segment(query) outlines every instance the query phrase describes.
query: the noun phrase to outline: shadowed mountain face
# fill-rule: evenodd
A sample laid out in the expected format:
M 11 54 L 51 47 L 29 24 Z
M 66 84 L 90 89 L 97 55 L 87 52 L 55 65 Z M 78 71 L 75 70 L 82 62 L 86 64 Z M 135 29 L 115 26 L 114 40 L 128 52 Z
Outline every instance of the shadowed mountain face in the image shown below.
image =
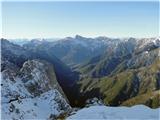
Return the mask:
M 137 104 L 143 103 L 151 107 L 157 107 L 159 106 L 159 102 L 155 102 L 156 105 L 154 105 L 147 103 L 148 100 L 148 102 L 152 100 L 154 101 L 158 101 L 159 99 L 159 97 L 151 97 L 150 95 L 155 92 L 159 93 L 158 90 L 160 89 L 159 85 L 159 81 L 160 65 L 159 67 L 160 62 L 157 58 L 152 64 L 146 67 L 142 67 L 134 69 L 127 69 L 122 72 L 118 73 L 116 73 L 113 75 L 100 78 L 84 78 L 77 84 L 79 84 L 82 97 L 82 99 L 94 90 L 97 89 L 99 89 L 99 94 L 96 96 L 99 97 L 106 103 L 104 104 L 114 106 L 120 105 L 132 105 L 132 103 Z M 137 102 L 135 98 L 131 101 L 135 100 L 133 101 L 135 102 L 129 103 L 130 101 L 129 99 L 143 95 L 143 93 L 146 97 L 145 96 L 145 101 L 143 101 L 143 98 L 139 97 L 139 99 Z M 126 104 L 123 104 L 124 101 L 125 103 Z M 125 102 L 127 100 L 128 102 Z
M 2 51 L 2 56 L 1 71 L 12 68 L 13 70 L 14 68 L 17 72 L 23 65 L 24 62 L 25 64 L 25 61 L 37 59 L 38 60 L 43 60 L 49 62 L 52 66 L 53 64 L 55 74 L 58 82 L 61 86 L 64 91 L 66 91 L 67 96 L 70 93 L 71 89 L 71 88 L 75 83 L 78 78 L 78 74 L 70 69 L 69 67 L 62 62 L 56 57 L 52 54 L 47 53 L 47 52 L 42 50 L 36 51 L 26 49 L 18 45 L 12 43 L 4 39 L 1 39 L 1 44 L 2 48 L 1 53 Z M 67 98 L 70 99 L 70 97 Z
M 2 108 L 2 119 L 45 119 L 49 118 L 54 119 L 61 114 L 65 113 L 70 110 L 71 110 L 71 108 L 65 95 L 57 81 L 57 80 L 54 69 L 53 70 L 53 65 L 45 61 L 39 60 L 27 60 L 19 70 L 15 71 L 15 65 L 13 69 L 13 67 L 6 67 L 1 73 L 2 80 L 1 85 L 2 94 L 1 98 L 2 102 L 1 104 Z M 12 63 L 13 64 L 8 64 L 10 65 L 14 64 Z M 44 110 L 45 107 L 45 112 Z
M 68 85 L 72 83 L 73 85 L 74 80 L 77 79 L 77 76 L 75 76 L 76 74 L 66 65 L 60 60 L 56 57 L 55 57 L 53 53 L 49 53 L 46 51 L 42 50 L 38 50 L 36 51 L 27 49 L 18 45 L 12 43 L 6 40 L 2 39 L 1 41 L 2 49 L 2 62 L 4 62 L 9 61 L 9 62 L 14 64 L 18 66 L 19 67 L 21 67 L 25 61 L 33 59 L 38 59 L 47 61 L 53 64 L 57 77 L 61 80 L 58 82 L 65 82 L 64 84 Z M 5 64 L 2 64 L 2 71 L 4 66 L 5 68 Z M 70 82 L 66 82 L 70 80 Z M 73 76 L 74 78 L 74 79 L 72 78 Z M 64 80 L 65 78 L 67 80 Z M 64 79 L 63 78 L 64 76 Z
M 141 104 L 145 104 L 151 107 L 155 108 L 160 106 L 159 102 L 160 98 L 158 97 L 151 97 L 149 96 L 155 94 L 158 96 L 159 94 L 158 90 L 160 89 L 159 84 L 160 80 L 159 76 L 160 72 L 160 51 L 159 40 L 157 39 L 154 40 L 148 39 L 144 42 L 144 39 L 132 42 L 130 40 L 121 42 L 111 50 L 109 50 L 100 56 L 95 57 L 85 64 L 75 69 L 80 71 L 82 78 L 78 83 L 80 94 L 81 100 L 82 100 L 80 104 L 85 104 L 85 102 L 88 98 L 92 98 L 93 94 L 103 100 L 106 105 L 116 106 L 121 104 L 124 105 Z M 94 90 L 98 90 L 98 95 L 97 92 L 93 93 Z M 144 93 L 145 99 L 138 96 L 143 96 Z M 89 94 L 92 93 L 92 95 Z
M 30 49 L 35 51 L 40 50 L 46 51 L 50 54 L 53 54 L 60 59 L 65 63 L 72 66 L 74 65 L 81 64 L 89 60 L 93 57 L 101 54 L 104 53 L 104 52 L 108 46 L 116 45 L 119 40 L 117 39 L 112 40 L 108 38 L 104 37 L 99 37 L 94 39 L 92 38 L 86 38 L 78 35 L 74 38 L 69 37 L 53 42 L 44 41 L 32 40 L 32 41 L 28 43 L 23 45 L 24 47 L 25 48 Z
M 159 40 L 154 40 L 157 42 L 155 43 L 147 39 L 146 40 L 143 44 L 144 44 L 144 46 L 140 45 L 143 40 L 137 40 L 132 38 L 125 41 L 120 42 L 120 43 L 113 47 L 109 49 L 106 49 L 106 52 L 103 54 L 99 56 L 93 57 L 90 61 L 79 67 L 81 72 L 85 74 L 86 73 L 90 75 L 92 77 L 101 77 L 111 75 L 109 74 L 124 70 L 128 68 L 133 68 L 145 66 L 152 64 L 156 58 L 159 58 L 158 53 L 159 55 Z M 149 43 L 144 43 L 147 42 Z
M 53 66 L 56 78 L 62 89 L 70 102 L 71 106 L 81 107 L 85 106 L 86 102 L 88 99 L 96 97 L 102 100 L 106 105 L 117 106 L 122 105 L 126 105 L 130 106 L 138 104 L 144 104 L 154 108 L 160 106 L 158 102 L 160 100 L 159 97 L 149 97 L 154 95 L 159 96 L 160 82 L 160 40 L 156 38 L 137 39 L 133 38 L 117 39 L 113 39 L 105 37 L 90 38 L 86 38 L 77 35 L 75 38 L 68 37 L 60 40 L 55 41 L 39 40 L 33 40 L 29 41 L 21 46 L 16 45 L 8 41 L 3 39 L 1 40 L 2 48 L 2 67 L 1 72 L 7 68 L 11 69 L 15 68 L 15 71 L 19 71 L 24 63 L 28 60 L 33 60 L 33 59 L 46 61 Z M 144 95 L 144 99 L 140 98 Z

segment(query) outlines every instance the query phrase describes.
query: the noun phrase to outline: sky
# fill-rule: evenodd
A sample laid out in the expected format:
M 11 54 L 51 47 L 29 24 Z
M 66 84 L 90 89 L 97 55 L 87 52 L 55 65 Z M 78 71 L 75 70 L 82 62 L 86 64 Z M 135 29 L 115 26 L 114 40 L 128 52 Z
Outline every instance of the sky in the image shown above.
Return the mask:
M 2 2 L 2 37 L 7 38 L 61 38 L 70 36 L 72 37 L 78 34 L 87 37 L 107 36 L 108 37 L 157 37 L 159 33 L 159 3 L 157 2 L 97 2 L 53 2 L 46 2 Z

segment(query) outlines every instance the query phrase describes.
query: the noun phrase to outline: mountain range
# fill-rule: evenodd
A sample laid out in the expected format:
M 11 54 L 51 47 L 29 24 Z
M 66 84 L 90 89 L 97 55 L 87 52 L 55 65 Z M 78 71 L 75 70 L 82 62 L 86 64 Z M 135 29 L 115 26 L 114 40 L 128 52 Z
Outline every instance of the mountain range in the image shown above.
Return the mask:
M 3 111 L 2 118 L 21 119 L 21 117 L 30 118 L 42 118 L 41 113 L 45 118 L 43 119 L 56 119 L 59 117 L 63 117 L 67 115 L 71 112 L 73 107 L 77 107 L 81 108 L 86 106 L 87 101 L 96 97 L 99 101 L 100 99 L 104 105 L 111 106 L 131 106 L 141 104 L 147 105 L 152 108 L 158 108 L 160 105 L 160 60 L 160 42 L 159 38 L 120 38 L 111 38 L 105 37 L 87 38 L 77 35 L 73 38 L 69 37 L 52 41 L 43 39 L 44 40 L 35 39 L 18 44 L 20 42 L 13 42 L 2 38 L 1 41 L 1 67 L 2 85 L 1 83 L 2 91 L 2 107 Z M 43 104 L 49 107 L 43 115 Z M 32 107 L 23 108 L 23 105 L 31 105 Z M 39 112 L 35 110 L 39 108 Z

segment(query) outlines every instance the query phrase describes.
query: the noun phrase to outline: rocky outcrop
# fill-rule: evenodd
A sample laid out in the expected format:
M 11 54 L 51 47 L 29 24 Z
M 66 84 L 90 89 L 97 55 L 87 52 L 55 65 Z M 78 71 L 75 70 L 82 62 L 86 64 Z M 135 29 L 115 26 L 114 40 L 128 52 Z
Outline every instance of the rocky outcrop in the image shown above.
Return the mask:
M 22 68 L 18 71 L 15 71 L 9 68 L 5 70 L 3 70 L 1 74 L 2 78 L 2 82 L 1 86 L 2 90 L 2 118 L 5 119 L 21 119 L 19 120 L 28 119 L 56 119 L 60 114 L 64 113 L 69 112 L 71 108 L 66 97 L 58 83 L 55 74 L 54 70 L 52 65 L 44 61 L 38 60 L 29 60 L 24 63 Z

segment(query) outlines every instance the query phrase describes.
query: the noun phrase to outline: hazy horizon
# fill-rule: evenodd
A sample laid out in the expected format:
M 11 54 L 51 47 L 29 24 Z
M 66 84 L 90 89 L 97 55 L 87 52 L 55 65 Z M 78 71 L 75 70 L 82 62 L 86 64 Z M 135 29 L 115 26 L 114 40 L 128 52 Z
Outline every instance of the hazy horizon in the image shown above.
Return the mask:
M 77 34 L 81 36 L 94 38 L 100 36 L 104 36 L 114 38 L 124 38 L 128 37 L 141 38 L 159 37 L 159 3 L 154 1 L 155 2 L 93 2 L 64 2 L 59 2 L 2 2 L 2 37 L 5 38 L 10 39 L 25 38 L 29 39 L 40 38 L 58 38 L 73 37 Z
M 27 39 L 26 40 L 41 39 L 45 39 L 43 40 L 47 39 L 51 39 L 58 40 L 64 39 L 68 37 L 75 38 L 76 35 L 72 36 L 68 36 L 59 38 L 61 37 L 57 38 L 59 37 L 45 37 L 41 38 L 39 37 L 27 38 L 23 37 L 25 38 L 18 37 L 14 38 L 6 38 L 2 37 L 2 38 L 10 40 L 16 40 L 21 39 L 19 40 L 25 39 L 23 40 Z M 88 37 L 90 36 L 85 37 L 87 36 L 78 35 L 85 38 L 91 38 L 95 39 L 93 38 L 104 37 L 114 39 L 118 39 L 131 38 L 139 39 L 148 38 L 156 38 L 160 36 L 154 37 L 155 36 L 151 37 L 131 37 L 133 36 L 127 37 L 114 37 L 102 36 Z

